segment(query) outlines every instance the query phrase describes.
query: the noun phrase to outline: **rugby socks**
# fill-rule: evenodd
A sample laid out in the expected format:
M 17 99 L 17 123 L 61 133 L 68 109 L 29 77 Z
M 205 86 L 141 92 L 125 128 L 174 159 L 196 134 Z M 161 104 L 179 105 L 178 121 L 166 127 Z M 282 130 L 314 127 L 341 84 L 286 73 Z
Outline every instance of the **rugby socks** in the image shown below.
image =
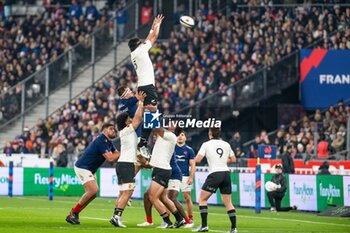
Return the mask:
M 78 203 L 77 203 L 75 207 L 72 208 L 72 212 L 76 213 L 80 213 L 83 208 L 83 205 L 82 205 Z
M 144 129 L 143 127 L 141 134 L 140 142 L 138 143 L 138 147 L 147 146 L 148 139 L 150 135 L 152 130 L 150 129 Z
M 207 227 L 207 221 L 208 211 L 208 207 L 206 206 L 199 206 L 202 223 L 201 226 L 203 227 Z
M 186 218 L 185 220 L 186 224 L 191 224 L 191 219 L 190 218 Z
M 236 227 L 236 213 L 235 209 L 234 209 L 227 211 L 227 212 L 231 222 L 231 229 L 237 228 Z
M 183 218 L 180 214 L 178 210 L 177 210 L 172 213 L 175 217 L 177 222 L 180 222 Z
M 162 217 L 164 222 L 170 225 L 172 225 L 172 222 L 171 222 L 167 213 L 168 212 L 163 212 L 165 213 L 161 214 L 161 218 Z
M 146 216 L 146 221 L 149 223 L 153 223 L 152 216 Z
M 114 215 L 120 216 L 121 217 L 123 213 L 124 209 L 120 208 L 115 208 L 114 213 Z
M 189 215 L 188 217 L 192 222 L 193 220 L 193 215 Z

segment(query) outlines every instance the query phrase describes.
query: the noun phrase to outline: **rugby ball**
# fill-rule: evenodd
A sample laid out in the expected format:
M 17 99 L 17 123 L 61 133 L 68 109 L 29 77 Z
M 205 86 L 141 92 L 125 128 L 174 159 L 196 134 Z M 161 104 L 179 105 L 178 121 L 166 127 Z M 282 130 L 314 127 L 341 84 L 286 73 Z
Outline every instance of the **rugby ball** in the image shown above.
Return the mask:
M 275 191 L 277 189 L 278 185 L 273 182 L 269 181 L 265 183 L 265 188 L 268 192 Z
M 184 27 L 193 28 L 195 24 L 195 22 L 193 18 L 189 16 L 181 16 L 180 19 L 181 26 L 182 24 Z

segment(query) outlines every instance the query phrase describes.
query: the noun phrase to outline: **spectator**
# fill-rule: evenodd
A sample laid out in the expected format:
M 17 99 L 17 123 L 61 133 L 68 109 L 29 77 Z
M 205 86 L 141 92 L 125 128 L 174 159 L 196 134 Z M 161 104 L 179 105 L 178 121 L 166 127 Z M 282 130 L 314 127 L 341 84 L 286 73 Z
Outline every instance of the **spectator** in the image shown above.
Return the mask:
M 304 159 L 305 155 L 304 157 L 304 148 L 303 144 L 299 143 L 297 146 L 297 151 L 295 157 L 295 159 Z
M 177 25 L 179 24 L 180 17 L 184 15 L 186 15 L 185 7 L 184 4 L 180 4 L 180 6 L 179 4 L 174 14 L 174 24 Z
M 326 141 L 326 136 L 324 135 L 322 135 L 321 139 L 317 146 L 317 157 L 320 159 L 327 159 L 329 154 L 329 144 L 327 140 Z
M 336 137 L 331 144 L 331 146 L 332 148 L 335 153 L 340 152 L 343 150 L 345 142 L 344 137 L 342 133 L 343 132 L 337 132 Z
M 238 149 L 242 150 L 242 145 L 240 133 L 237 131 L 236 130 L 233 134 L 233 136 L 229 141 L 229 143 L 234 150 L 237 148 L 240 148 Z
M 124 38 L 124 36 L 125 26 L 128 20 L 128 14 L 124 7 L 123 3 L 119 2 L 117 5 L 116 16 L 117 16 L 116 21 L 117 19 L 118 37 L 119 40 Z
M 82 8 L 80 4 L 80 3 L 77 2 L 77 0 L 72 0 L 71 6 L 69 8 L 68 12 L 70 17 L 75 17 L 76 19 L 80 19 L 80 18 L 83 14 Z
M 18 154 L 22 152 L 21 147 L 19 146 L 17 141 L 14 141 L 12 144 L 11 150 L 12 154 Z
M 256 135 L 255 137 L 255 141 L 250 147 L 250 158 L 255 158 L 257 157 L 258 145 L 262 143 L 261 142 L 260 135 Z
M 144 6 L 142 6 L 141 13 L 141 23 L 142 25 L 147 24 L 151 20 L 153 13 L 153 9 L 150 5 L 149 1 L 146 1 Z
M 5 156 L 11 156 L 12 154 L 12 149 L 11 142 L 6 142 L 6 145 L 4 149 L 3 148 L 3 153 L 7 155 Z
M 86 4 L 85 17 L 86 17 L 88 21 L 92 21 L 94 22 L 98 19 L 100 18 L 99 13 L 96 7 L 93 5 L 91 0 L 88 0 Z
M 331 173 L 329 171 L 329 163 L 326 161 L 323 162 L 323 163 L 319 168 L 318 174 L 321 175 L 331 175 Z
M 291 145 L 287 145 L 287 149 L 285 153 L 282 156 L 282 161 L 283 173 L 286 174 L 294 174 L 295 172 L 294 167 L 294 163 L 291 153 L 292 155 L 293 147 L 294 149 L 293 145 L 289 144 Z
M 67 167 L 68 161 L 67 153 L 64 146 L 62 144 L 58 144 L 53 155 L 54 157 L 55 155 L 56 166 L 59 167 Z
M 260 144 L 266 144 L 266 145 L 270 144 L 270 141 L 267 133 L 266 130 L 262 130 L 260 134 Z
M 285 132 L 284 129 L 279 129 L 281 130 L 278 130 L 275 140 L 274 144 L 277 146 L 277 152 L 278 154 L 282 154 L 283 153 L 284 137 Z

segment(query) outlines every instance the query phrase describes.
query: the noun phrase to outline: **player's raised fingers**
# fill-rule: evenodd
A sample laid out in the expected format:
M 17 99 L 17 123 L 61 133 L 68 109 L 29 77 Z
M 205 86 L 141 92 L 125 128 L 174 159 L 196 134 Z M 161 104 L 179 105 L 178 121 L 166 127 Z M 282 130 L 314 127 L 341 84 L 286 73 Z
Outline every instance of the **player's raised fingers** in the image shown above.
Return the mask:
M 143 91 L 139 91 L 138 94 L 139 95 L 143 97 L 146 97 L 148 95 Z

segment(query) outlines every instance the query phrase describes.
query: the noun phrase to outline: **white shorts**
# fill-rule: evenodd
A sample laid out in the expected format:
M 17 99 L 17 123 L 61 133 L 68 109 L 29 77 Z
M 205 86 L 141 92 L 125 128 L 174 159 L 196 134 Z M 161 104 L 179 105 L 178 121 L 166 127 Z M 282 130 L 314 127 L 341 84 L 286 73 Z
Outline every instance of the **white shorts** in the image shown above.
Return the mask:
M 120 185 L 119 186 L 119 190 L 121 191 L 134 190 L 135 188 L 135 183 L 125 183 Z
M 183 192 L 191 192 L 192 188 L 192 185 L 188 185 L 187 182 L 189 178 L 188 176 L 184 176 L 182 177 L 181 190 Z
M 179 192 L 180 190 L 181 181 L 176 179 L 170 179 L 168 183 L 168 188 L 166 189 L 170 190 L 174 190 Z
M 96 176 L 90 171 L 86 169 L 79 168 L 75 166 L 74 165 L 74 170 L 77 176 L 80 180 L 82 184 L 84 184 L 89 181 L 96 181 Z

